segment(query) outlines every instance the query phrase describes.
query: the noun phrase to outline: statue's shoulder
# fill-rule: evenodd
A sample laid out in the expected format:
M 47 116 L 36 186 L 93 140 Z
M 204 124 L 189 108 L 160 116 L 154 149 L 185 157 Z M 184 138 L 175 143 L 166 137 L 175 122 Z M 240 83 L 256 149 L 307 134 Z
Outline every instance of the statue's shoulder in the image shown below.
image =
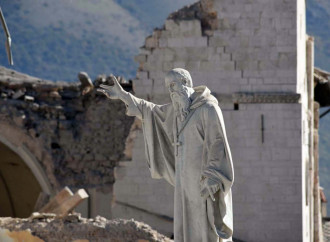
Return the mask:
M 220 108 L 216 99 L 209 99 L 211 100 L 207 100 L 202 106 L 202 108 L 210 110 L 220 109 Z
M 203 114 L 210 118 L 211 117 L 215 118 L 222 115 L 222 112 L 219 106 L 217 101 L 211 100 L 206 101 L 202 106 L 201 106 Z

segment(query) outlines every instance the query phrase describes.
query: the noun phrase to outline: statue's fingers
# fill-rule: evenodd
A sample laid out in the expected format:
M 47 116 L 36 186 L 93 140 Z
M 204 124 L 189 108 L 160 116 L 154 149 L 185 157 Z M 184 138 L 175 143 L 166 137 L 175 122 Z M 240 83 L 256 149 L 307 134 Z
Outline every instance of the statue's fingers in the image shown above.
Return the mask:
M 103 93 L 105 92 L 105 90 L 100 88 L 97 88 L 96 91 Z
M 108 92 L 104 89 L 98 88 L 97 91 L 102 93 L 107 96 L 109 96 Z
M 120 86 L 120 85 L 116 77 L 112 74 L 111 73 L 110 78 L 114 83 L 114 85 L 119 86 Z
M 107 90 L 111 90 L 111 86 L 102 84 L 100 84 L 100 87 Z

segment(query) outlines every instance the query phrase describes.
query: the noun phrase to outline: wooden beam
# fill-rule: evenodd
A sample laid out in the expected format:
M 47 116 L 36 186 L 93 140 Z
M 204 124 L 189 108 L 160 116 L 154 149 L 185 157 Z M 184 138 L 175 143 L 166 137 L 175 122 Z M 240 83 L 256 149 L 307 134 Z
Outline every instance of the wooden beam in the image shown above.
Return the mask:
M 79 189 L 74 195 L 68 198 L 57 207 L 51 212 L 56 214 L 60 217 L 64 217 L 83 201 L 89 197 L 85 190 L 83 189 Z
M 72 191 L 67 187 L 66 187 L 63 189 L 52 199 L 43 207 L 38 211 L 41 213 L 53 213 L 54 210 L 59 206 L 67 199 L 73 195 Z

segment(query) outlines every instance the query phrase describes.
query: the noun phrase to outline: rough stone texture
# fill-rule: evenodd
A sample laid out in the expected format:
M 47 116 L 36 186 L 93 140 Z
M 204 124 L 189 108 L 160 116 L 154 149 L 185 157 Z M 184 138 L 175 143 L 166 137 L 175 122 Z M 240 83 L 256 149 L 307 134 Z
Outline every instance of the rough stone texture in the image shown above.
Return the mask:
M 58 189 L 64 186 L 77 187 L 92 187 L 110 185 L 114 183 L 114 176 L 113 172 L 117 162 L 124 158 L 125 140 L 128 135 L 134 119 L 125 116 L 125 106 L 119 101 L 110 102 L 102 95 L 92 90 L 84 96 L 80 92 L 87 89 L 78 83 L 66 83 L 45 81 L 0 67 L 0 125 L 1 137 L 15 146 L 24 147 L 33 155 L 44 170 L 54 190 Z M 95 86 L 106 81 L 104 76 L 95 81 Z M 131 89 L 130 84 L 122 84 L 127 90 Z
M 93 219 L 82 218 L 78 215 L 70 215 L 63 219 L 55 219 L 51 217 L 43 217 L 34 219 L 28 218 L 29 219 L 5 218 L 0 218 L 0 227 L 3 229 L 7 229 L 11 231 L 20 231 L 31 230 L 32 235 L 36 236 L 45 241 L 53 242 L 72 241 L 78 240 L 87 241 L 98 241 L 129 242 L 168 242 L 173 241 L 154 230 L 150 226 L 143 223 L 132 220 L 108 220 L 99 216 Z M 5 235 L 0 233 L 0 238 Z

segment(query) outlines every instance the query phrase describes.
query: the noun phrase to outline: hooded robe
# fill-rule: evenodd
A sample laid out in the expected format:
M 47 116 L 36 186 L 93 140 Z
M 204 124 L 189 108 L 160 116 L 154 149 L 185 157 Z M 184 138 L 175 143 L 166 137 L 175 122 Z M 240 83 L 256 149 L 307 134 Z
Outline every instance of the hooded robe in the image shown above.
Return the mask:
M 196 95 L 191 104 L 189 114 L 183 122 L 179 121 L 175 114 L 172 104 L 159 105 L 137 98 L 130 94 L 130 102 L 127 106 L 127 115 L 139 117 L 142 121 L 147 161 L 152 177 L 158 179 L 163 178 L 175 187 L 174 204 L 174 242 L 198 242 L 231 241 L 233 230 L 232 203 L 231 188 L 234 178 L 232 159 L 226 135 L 223 117 L 217 101 L 206 86 L 194 87 Z M 209 197 L 205 200 L 201 195 L 204 179 L 210 179 L 219 184 L 220 189 L 214 194 L 215 202 Z

